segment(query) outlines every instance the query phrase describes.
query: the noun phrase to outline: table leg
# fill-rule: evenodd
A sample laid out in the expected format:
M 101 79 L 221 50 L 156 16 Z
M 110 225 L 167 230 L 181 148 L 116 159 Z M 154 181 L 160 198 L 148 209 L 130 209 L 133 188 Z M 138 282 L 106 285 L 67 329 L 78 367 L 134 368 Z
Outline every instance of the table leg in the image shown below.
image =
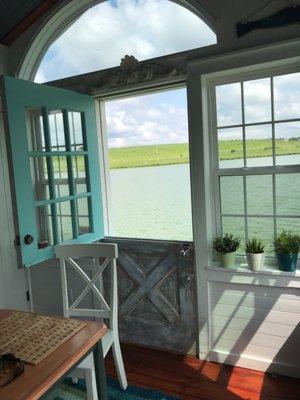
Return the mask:
M 102 341 L 100 340 L 96 345 L 96 346 L 93 352 L 95 371 L 98 396 L 98 400 L 106 400 L 108 399 L 107 394 L 107 387 L 106 376 L 104 360 L 103 355 Z

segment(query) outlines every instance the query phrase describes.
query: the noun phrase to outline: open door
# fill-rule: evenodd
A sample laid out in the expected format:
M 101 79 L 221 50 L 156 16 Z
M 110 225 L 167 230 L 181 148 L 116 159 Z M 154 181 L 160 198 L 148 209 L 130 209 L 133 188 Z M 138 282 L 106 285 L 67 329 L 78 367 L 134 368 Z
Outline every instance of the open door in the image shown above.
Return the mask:
M 54 246 L 62 242 L 84 243 L 96 241 L 104 236 L 98 145 L 94 104 L 94 99 L 90 96 L 76 93 L 71 91 L 34 83 L 10 77 L 2 77 L 2 93 L 8 133 L 10 158 L 13 174 L 17 215 L 18 239 L 23 265 L 27 267 L 48 259 L 55 257 Z

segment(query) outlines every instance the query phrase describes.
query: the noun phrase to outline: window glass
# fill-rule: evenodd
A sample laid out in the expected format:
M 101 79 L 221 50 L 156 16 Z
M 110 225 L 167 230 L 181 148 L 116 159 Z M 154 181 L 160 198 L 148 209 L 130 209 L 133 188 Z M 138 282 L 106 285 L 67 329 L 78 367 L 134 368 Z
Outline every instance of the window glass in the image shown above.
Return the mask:
M 37 152 L 45 151 L 45 141 L 43 124 L 42 117 L 42 111 L 39 107 L 39 109 L 27 109 L 26 116 L 27 134 L 28 148 L 30 152 L 36 151 Z
M 274 106 L 275 120 L 295 119 L 299 119 L 300 100 L 299 96 L 300 78 L 300 72 L 289 74 L 278 76 L 273 77 L 274 87 Z
M 89 198 L 85 197 L 77 199 L 78 219 L 79 233 L 80 235 L 91 232 L 90 220 L 89 217 Z
M 244 82 L 244 101 L 245 123 L 253 123 L 271 121 L 271 91 L 270 78 L 265 78 L 263 79 L 253 80 Z
M 247 192 L 247 213 L 250 215 L 273 215 L 273 182 L 272 175 L 257 175 L 253 176 L 246 176 Z
M 244 197 L 243 180 L 243 176 L 226 176 L 220 178 L 220 186 L 221 204 L 222 214 L 239 214 L 244 215 Z
M 86 172 L 87 156 L 86 156 L 77 155 L 72 157 L 72 165 L 75 182 L 75 186 L 76 193 L 83 193 L 88 192 L 87 182 L 86 178 L 87 176 Z
M 70 201 L 65 201 L 67 202 L 59 202 L 57 205 L 58 226 L 59 240 L 61 242 L 73 239 L 72 220 L 71 209 L 71 205 Z
M 224 126 L 228 126 L 240 124 L 242 123 L 241 92 L 241 83 L 232 83 L 234 84 L 221 85 L 216 88 L 217 114 L 217 123 L 219 127 Z
M 300 173 L 296 173 L 292 174 L 278 174 L 276 177 L 276 206 L 278 215 L 286 215 L 290 214 L 295 215 L 300 215 Z
M 30 160 L 31 176 L 34 195 L 35 200 L 37 201 L 46 199 L 50 199 L 49 186 L 48 174 L 47 161 L 47 157 L 31 157 Z
M 39 247 L 44 246 L 42 247 L 46 247 L 49 245 L 53 245 L 54 243 L 53 231 L 52 218 L 52 211 L 50 205 L 46 205 L 48 206 L 44 206 L 36 207 L 36 217 L 38 237 L 38 241 Z
M 51 151 L 66 151 L 65 134 L 63 120 L 63 115 L 61 110 L 57 110 L 59 111 L 50 111 L 48 119 L 49 123 L 51 149 Z
M 56 197 L 60 197 L 69 196 L 70 194 L 68 178 L 67 163 L 67 157 L 65 156 L 53 156 L 55 157 L 51 157 L 53 164 L 54 179 L 56 191 Z
M 39 239 L 38 244 L 39 248 L 76 238 L 80 235 L 92 232 L 90 221 L 91 200 L 90 195 L 89 175 L 87 170 L 88 158 L 86 152 L 84 123 L 81 113 L 65 110 L 53 111 L 49 112 L 45 109 L 28 111 L 27 134 L 30 151 L 30 159 L 31 177 L 34 195 Z M 47 155 L 43 157 L 45 151 Z
M 268 125 L 262 125 L 248 126 L 245 128 L 246 136 L 246 164 L 248 167 L 269 166 L 273 165 L 273 150 L 272 131 L 272 127 L 269 123 Z
M 300 105 L 299 100 L 300 86 L 299 73 L 241 82 L 216 87 L 216 102 L 217 122 L 216 131 L 218 146 L 216 150 L 219 156 L 219 162 L 216 167 L 214 176 L 218 187 L 216 194 L 221 216 L 221 227 L 219 231 L 241 237 L 244 242 L 246 238 L 256 237 L 265 243 L 267 256 L 273 256 L 273 239 L 284 229 L 299 233 L 300 207 L 300 176 L 299 172 L 300 162 Z M 222 126 L 231 123 L 236 126 Z M 230 176 L 227 175 L 230 167 Z M 241 86 L 242 90 L 237 89 Z
M 296 122 L 281 123 L 275 124 L 275 128 L 276 160 L 276 165 L 289 165 L 300 164 L 300 121 Z
M 281 230 L 290 231 L 294 233 L 299 234 L 300 230 L 300 218 L 278 218 L 277 221 L 277 227 L 278 231 L 283 231 Z
M 243 129 L 239 127 L 237 128 L 218 129 L 218 144 L 219 164 L 220 168 L 227 168 L 240 167 L 244 166 L 244 159 L 243 136 Z
M 78 150 L 78 151 L 82 150 L 86 150 L 84 147 L 83 134 L 82 119 L 81 113 L 77 112 L 68 112 L 69 125 L 70 133 L 70 137 L 72 150 Z
M 179 89 L 159 92 L 146 95 L 111 101 L 105 103 L 108 145 L 109 149 L 110 211 L 110 235 L 124 237 L 172 240 L 192 240 L 191 206 L 187 114 L 186 91 L 183 87 Z

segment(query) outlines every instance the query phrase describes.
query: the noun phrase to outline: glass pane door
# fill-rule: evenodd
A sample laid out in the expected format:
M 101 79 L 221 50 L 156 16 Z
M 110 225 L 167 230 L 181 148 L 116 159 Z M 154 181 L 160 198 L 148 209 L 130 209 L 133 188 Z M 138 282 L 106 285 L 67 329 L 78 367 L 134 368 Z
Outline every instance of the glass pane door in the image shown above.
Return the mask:
M 75 243 L 90 242 L 103 237 L 103 223 L 98 146 L 95 120 L 94 101 L 92 97 L 48 86 L 35 84 L 5 76 L 4 81 L 6 106 L 15 189 L 21 252 L 24 265 L 29 266 L 41 261 L 54 257 L 54 245 L 63 242 L 70 241 Z

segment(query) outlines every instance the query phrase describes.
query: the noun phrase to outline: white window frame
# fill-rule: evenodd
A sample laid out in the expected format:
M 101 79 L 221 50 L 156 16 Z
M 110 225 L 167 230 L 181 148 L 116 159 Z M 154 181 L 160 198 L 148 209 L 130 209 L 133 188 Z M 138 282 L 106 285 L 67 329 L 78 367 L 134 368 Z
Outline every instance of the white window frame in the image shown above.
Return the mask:
M 213 204 L 213 210 L 206 210 L 206 215 L 210 215 L 214 222 L 211 227 L 211 231 L 208 233 L 207 238 L 209 242 L 216 236 L 221 234 L 221 215 L 220 198 L 218 176 L 257 175 L 273 174 L 273 186 L 277 174 L 284 173 L 300 173 L 300 164 L 283 166 L 250 167 L 218 169 L 218 148 L 216 107 L 215 88 L 220 85 L 243 82 L 250 80 L 266 78 L 300 72 L 300 66 L 297 62 L 296 64 L 281 66 L 274 66 L 266 65 L 262 67 L 256 66 L 245 68 L 238 70 L 225 71 L 203 75 L 202 82 L 203 94 L 208 97 L 202 100 L 207 101 L 204 113 L 205 121 L 202 140 L 204 148 L 207 150 L 207 164 L 210 170 L 205 172 L 210 176 L 210 184 L 206 191 L 206 196 L 211 200 L 210 204 Z M 274 137 L 274 129 L 275 123 L 300 121 L 300 117 L 296 119 L 282 120 L 274 121 L 274 105 L 272 97 L 271 102 L 272 112 L 271 110 L 272 117 L 271 121 L 265 121 L 263 124 L 269 123 L 272 127 L 272 140 Z M 265 265 L 273 265 L 277 264 L 275 257 L 266 257 Z M 245 261 L 245 256 L 237 256 L 237 264 L 243 264 Z M 212 249 L 208 258 L 210 264 L 214 264 L 213 254 Z M 245 123 L 244 119 L 240 125 L 243 130 L 243 140 L 245 137 Z M 246 191 L 244 186 L 244 203 L 247 204 Z M 277 219 L 277 215 L 269 218 Z M 275 203 L 273 198 L 273 207 L 276 207 Z M 247 221 L 247 215 L 243 216 Z M 258 218 L 264 215 L 257 215 Z M 247 142 L 243 142 L 244 147 Z M 245 215 L 248 210 L 244 210 Z
M 100 166 L 101 170 L 102 192 L 103 208 L 104 222 L 105 236 L 110 237 L 116 237 L 111 234 L 112 209 L 111 188 L 109 160 L 109 154 L 107 130 L 105 107 L 105 101 L 121 100 L 127 98 L 135 97 L 183 88 L 187 91 L 187 85 L 185 81 L 177 82 L 170 84 L 165 84 L 152 87 L 146 86 L 137 90 L 129 91 L 125 90 L 117 93 L 107 94 L 104 96 L 99 95 L 95 97 L 95 103 L 97 123 L 97 128 L 99 135 Z M 118 239 L 159 241 L 184 242 L 189 243 L 189 240 L 163 240 L 155 238 L 147 239 L 140 237 L 135 237 L 117 236 Z M 189 163 L 190 169 L 191 167 L 191 163 Z

